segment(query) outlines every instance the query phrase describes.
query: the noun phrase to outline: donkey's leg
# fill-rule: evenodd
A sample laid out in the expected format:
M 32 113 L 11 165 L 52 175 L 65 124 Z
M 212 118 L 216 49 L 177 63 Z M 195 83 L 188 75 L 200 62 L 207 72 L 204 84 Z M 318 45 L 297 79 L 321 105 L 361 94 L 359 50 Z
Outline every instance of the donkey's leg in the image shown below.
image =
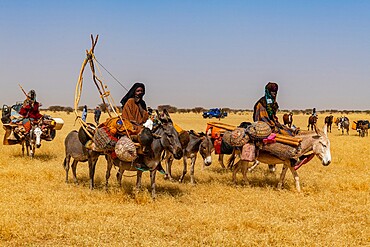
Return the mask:
M 120 188 L 122 185 L 122 179 L 124 171 L 124 170 L 123 166 L 119 166 L 119 170 L 118 170 L 116 175 L 117 181 L 117 182 Z
M 222 168 L 225 169 L 224 163 L 223 162 L 224 154 L 219 154 L 218 161 Z M 204 168 L 204 165 L 203 166 Z
M 155 199 L 156 197 L 156 185 L 155 181 L 156 175 L 156 168 L 155 170 L 151 170 L 150 173 L 151 182 L 151 186 L 152 192 L 151 190 L 152 198 Z
M 179 182 L 182 183 L 187 172 L 187 157 L 185 154 L 183 157 L 183 171 L 181 176 L 180 177 Z
M 237 183 L 236 178 L 237 171 L 238 172 L 241 168 L 241 162 L 240 162 L 241 160 L 238 161 L 238 162 L 233 165 L 232 181 L 236 184 Z
M 280 189 L 284 188 L 283 187 L 283 185 L 285 177 L 288 167 L 289 166 L 290 166 L 290 162 L 288 162 L 289 164 L 284 164 L 282 170 L 281 175 L 280 173 L 280 177 L 277 188 Z
M 106 173 L 106 177 L 105 175 L 106 179 L 105 188 L 108 192 L 108 186 L 109 180 L 111 173 L 112 166 L 113 164 L 113 160 L 111 159 L 107 156 L 106 155 L 107 166 Z
M 164 178 L 169 180 L 172 181 L 174 180 L 172 176 L 172 165 L 174 158 L 172 154 L 168 153 L 167 152 L 165 160 L 166 164 L 166 173 Z
M 141 186 L 142 174 L 143 172 L 139 170 L 137 172 L 136 190 L 138 192 L 140 190 Z
M 195 184 L 196 183 L 194 175 L 195 165 L 197 156 L 195 154 L 194 157 L 191 158 L 190 174 L 191 182 L 193 184 Z M 204 166 L 204 161 L 203 164 Z
M 260 163 L 258 160 L 255 160 L 252 166 L 248 168 L 249 173 L 250 172 L 256 168 Z
M 30 157 L 33 158 L 34 158 L 35 150 L 35 143 L 34 145 L 33 141 L 31 141 L 30 146 Z
M 299 177 L 297 172 L 294 168 L 293 166 L 289 166 L 289 168 L 293 176 L 295 181 L 295 185 L 298 192 L 301 192 Z
M 70 156 L 68 155 L 67 154 L 63 162 L 63 167 L 65 170 L 66 174 L 65 178 L 65 182 L 68 183 L 68 175 L 70 166 L 69 164 L 70 160 Z
M 76 170 L 78 162 L 77 160 L 73 160 L 71 167 L 72 165 L 72 171 L 74 183 L 78 184 L 76 183 L 78 183 L 76 174 Z
M 241 163 L 241 170 L 243 177 L 243 184 L 245 184 L 245 185 L 249 184 L 247 177 L 248 166 L 249 162 L 247 161 L 242 160 L 238 161 Z
M 22 148 L 22 156 L 24 156 L 25 147 L 25 143 L 23 140 L 21 144 Z M 27 153 L 27 155 L 28 155 L 28 154 Z
M 93 151 L 89 151 L 88 159 L 89 169 L 90 187 L 91 190 L 94 189 L 94 181 L 95 169 L 96 165 L 99 155 L 99 154 Z
M 29 141 L 27 141 L 25 142 L 26 152 L 27 156 L 30 156 L 30 150 L 31 146 Z

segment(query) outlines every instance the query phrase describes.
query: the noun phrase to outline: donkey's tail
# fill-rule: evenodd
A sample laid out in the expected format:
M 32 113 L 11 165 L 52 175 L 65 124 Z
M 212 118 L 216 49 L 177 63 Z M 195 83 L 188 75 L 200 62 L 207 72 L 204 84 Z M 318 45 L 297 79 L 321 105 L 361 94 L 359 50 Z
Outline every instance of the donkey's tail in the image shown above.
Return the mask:
M 236 155 L 235 151 L 236 149 L 234 148 L 232 153 L 227 162 L 227 167 L 231 170 L 232 170 L 235 164 L 235 159 Z
M 67 164 L 67 160 L 66 162 L 67 158 L 66 156 L 65 158 L 62 165 L 65 170 L 67 167 L 66 168 Z

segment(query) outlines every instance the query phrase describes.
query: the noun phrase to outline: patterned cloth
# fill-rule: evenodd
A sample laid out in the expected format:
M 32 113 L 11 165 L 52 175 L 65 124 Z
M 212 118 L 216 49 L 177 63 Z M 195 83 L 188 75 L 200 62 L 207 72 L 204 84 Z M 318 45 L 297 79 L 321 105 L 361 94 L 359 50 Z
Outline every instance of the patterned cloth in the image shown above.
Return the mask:
M 112 135 L 107 127 L 103 126 L 104 127 L 99 127 L 96 131 L 94 135 L 93 140 L 95 147 L 96 150 L 109 151 L 111 151 L 115 149 L 115 146 L 118 140 L 117 138 Z

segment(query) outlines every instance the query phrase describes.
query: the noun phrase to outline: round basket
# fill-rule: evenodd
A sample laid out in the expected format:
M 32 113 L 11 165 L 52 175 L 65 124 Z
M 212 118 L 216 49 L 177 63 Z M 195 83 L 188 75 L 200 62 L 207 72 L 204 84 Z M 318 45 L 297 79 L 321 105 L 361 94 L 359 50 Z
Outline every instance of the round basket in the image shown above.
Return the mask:
M 246 130 L 249 136 L 253 139 L 263 139 L 268 137 L 272 132 L 272 131 L 269 125 L 266 123 L 262 121 L 258 121 L 251 124 Z
M 115 147 L 115 152 L 118 158 L 123 161 L 127 162 L 131 162 L 136 159 L 137 155 L 136 149 L 134 143 L 131 139 L 126 136 L 122 136 L 118 141 Z
M 248 143 L 249 139 L 248 135 L 246 135 L 246 132 L 244 128 L 236 128 L 231 132 L 230 139 L 230 145 L 235 147 L 239 147 L 244 145 L 244 144 Z

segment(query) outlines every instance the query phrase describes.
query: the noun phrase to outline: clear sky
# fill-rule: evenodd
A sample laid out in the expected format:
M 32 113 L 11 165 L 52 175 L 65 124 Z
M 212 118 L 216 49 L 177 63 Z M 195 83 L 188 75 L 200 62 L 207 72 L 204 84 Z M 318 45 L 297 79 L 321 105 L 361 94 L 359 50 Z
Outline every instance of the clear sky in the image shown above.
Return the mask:
M 181 108 L 210 107 L 227 107 L 235 109 L 252 109 L 254 104 L 264 93 L 264 86 L 269 81 L 275 81 L 279 84 L 278 101 L 281 109 L 305 109 L 315 107 L 319 110 L 330 109 L 365 110 L 370 108 L 370 1 L 352 0 L 296 1 L 288 0 L 243 0 L 239 1 L 227 0 L 139 1 L 91 0 L 87 1 L 69 0 L 59 1 L 55 0 L 37 1 L 1 0 L 0 5 L 0 86 L 0 104 L 12 104 L 25 98 L 17 84 L 21 83 L 25 90 L 36 89 L 38 100 L 46 107 L 53 105 L 73 106 L 75 89 L 80 68 L 85 56 L 85 50 L 91 47 L 90 34 L 100 35 L 95 51 L 96 59 L 128 89 L 136 81 L 144 82 L 146 86 L 145 100 L 150 107 L 167 104 Z M 88 69 L 84 77 L 84 87 L 80 105 L 87 104 L 90 109 L 101 103 Z M 117 104 L 126 92 L 113 78 L 103 71 L 103 77 Z

